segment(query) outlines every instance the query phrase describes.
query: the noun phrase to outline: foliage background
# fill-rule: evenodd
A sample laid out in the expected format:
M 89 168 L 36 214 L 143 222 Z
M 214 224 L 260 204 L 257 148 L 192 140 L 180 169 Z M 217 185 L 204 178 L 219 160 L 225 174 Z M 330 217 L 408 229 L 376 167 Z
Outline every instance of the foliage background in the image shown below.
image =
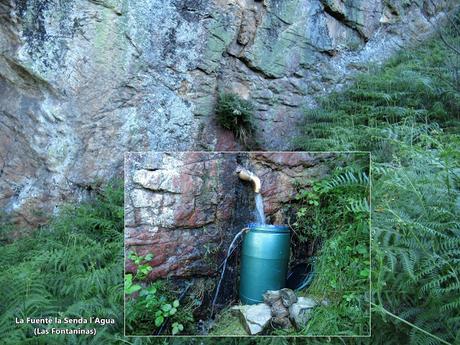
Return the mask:
M 301 238 L 304 246 L 314 242 L 317 249 L 313 258 L 314 274 L 311 285 L 297 294 L 310 297 L 314 296 L 320 301 L 327 301 L 327 305 L 320 305 L 315 308 L 307 326 L 294 334 L 299 335 L 370 335 L 370 306 L 369 302 L 370 280 L 370 215 L 369 154 L 355 153 L 349 155 L 354 158 L 347 160 L 345 166 L 336 168 L 330 178 L 316 181 L 309 187 L 301 186 L 296 198 L 302 203 L 297 212 L 297 221 L 293 224 L 297 237 Z

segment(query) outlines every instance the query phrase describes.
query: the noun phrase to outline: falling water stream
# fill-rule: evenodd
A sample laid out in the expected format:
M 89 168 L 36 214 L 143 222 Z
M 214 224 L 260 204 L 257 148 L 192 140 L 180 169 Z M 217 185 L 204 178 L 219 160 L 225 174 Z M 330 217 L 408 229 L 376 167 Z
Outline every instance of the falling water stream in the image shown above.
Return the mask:
M 256 213 L 256 223 L 259 224 L 265 224 L 265 218 L 264 209 L 263 198 L 261 194 L 259 193 L 255 193 L 255 197 Z
M 243 234 L 246 229 L 243 229 L 235 235 L 227 251 L 227 255 L 223 262 L 222 266 L 222 270 L 221 274 L 216 290 L 212 303 L 211 312 L 211 318 L 213 315 L 214 309 L 220 289 L 221 284 L 224 276 L 227 263 L 228 259 L 233 252 L 234 246 L 238 238 Z M 256 208 L 255 212 L 256 218 L 256 224 L 265 224 L 265 219 L 263 199 L 261 193 L 255 193 L 255 204 Z

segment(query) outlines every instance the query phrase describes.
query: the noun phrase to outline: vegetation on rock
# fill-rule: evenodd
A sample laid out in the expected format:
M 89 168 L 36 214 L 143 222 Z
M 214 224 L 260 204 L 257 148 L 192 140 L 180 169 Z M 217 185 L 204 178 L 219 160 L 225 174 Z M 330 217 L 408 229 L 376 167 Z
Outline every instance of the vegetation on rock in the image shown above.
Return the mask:
M 252 103 L 243 99 L 237 95 L 232 93 L 221 93 L 217 101 L 216 110 L 217 122 L 224 128 L 233 132 L 236 137 L 243 145 L 248 146 L 252 145 L 255 142 L 252 136 L 254 132 L 254 127 L 253 123 L 254 111 Z
M 185 309 L 180 306 L 180 301 L 174 297 L 172 286 L 161 280 L 158 280 L 152 283 L 145 283 L 143 282 L 152 268 L 148 263 L 153 259 L 153 255 L 149 254 L 144 257 L 131 252 L 129 256 L 136 266 L 136 273 L 134 278 L 132 274 L 125 274 L 125 318 L 127 334 L 132 335 L 148 335 L 163 334 L 167 334 L 168 328 L 169 327 L 170 334 L 174 335 L 178 334 L 184 330 L 184 326 L 181 322 L 189 322 L 193 321 L 190 311 Z
M 320 300 L 328 300 L 327 305 L 320 305 L 314 309 L 312 318 L 298 334 L 311 335 L 368 335 L 370 331 L 370 307 L 369 300 L 370 278 L 370 218 L 369 154 L 354 154 L 360 156 L 359 159 L 353 159 L 354 165 L 336 168 L 330 178 L 315 182 L 311 185 L 300 184 L 297 198 L 300 203 L 297 213 L 297 220 L 294 225 L 295 235 L 305 247 L 308 242 L 316 242 L 317 251 L 314 267 L 315 274 L 312 285 L 300 294 L 307 296 L 315 296 Z

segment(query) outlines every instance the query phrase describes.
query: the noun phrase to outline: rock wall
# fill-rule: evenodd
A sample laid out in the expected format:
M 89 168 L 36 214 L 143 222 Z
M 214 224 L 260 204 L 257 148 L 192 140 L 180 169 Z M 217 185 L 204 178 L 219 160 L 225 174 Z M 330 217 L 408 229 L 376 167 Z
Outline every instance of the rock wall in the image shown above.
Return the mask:
M 249 169 L 261 178 L 262 184 L 261 194 L 264 198 L 265 211 L 271 224 L 286 224 L 290 215 L 288 206 L 295 196 L 295 181 L 319 179 L 328 173 L 332 164 L 339 164 L 335 154 L 283 153 L 130 153 L 125 156 L 125 245 L 127 251 L 135 250 L 139 255 L 154 254 L 150 279 L 168 276 L 182 277 L 205 276 L 216 273 L 228 247 L 235 234 L 254 220 L 254 196 L 251 185 L 240 180 L 236 174 L 237 167 L 242 166 Z M 126 271 L 131 271 L 135 268 L 128 262 Z
M 92 185 L 120 173 L 122 169 L 123 153 L 127 151 L 240 149 L 231 134 L 217 128 L 213 114 L 216 99 L 220 91 L 233 91 L 254 102 L 256 110 L 257 138 L 263 149 L 288 149 L 302 115 L 302 108 L 315 105 L 315 97 L 341 87 L 357 72 L 368 64 L 382 61 L 399 49 L 425 38 L 455 4 L 455 0 L 288 0 L 153 0 L 149 1 L 131 0 L 0 0 L 0 208 L 23 223 L 37 224 L 62 201 L 85 196 Z

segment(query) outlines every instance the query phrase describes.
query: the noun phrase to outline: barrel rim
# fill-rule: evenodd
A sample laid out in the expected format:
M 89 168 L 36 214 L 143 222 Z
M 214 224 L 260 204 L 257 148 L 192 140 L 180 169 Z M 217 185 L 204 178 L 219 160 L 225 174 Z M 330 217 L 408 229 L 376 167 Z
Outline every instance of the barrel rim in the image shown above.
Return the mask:
M 251 231 L 257 231 L 274 232 L 289 233 L 289 227 L 285 225 L 262 224 L 252 223 L 248 225 L 248 226 Z

